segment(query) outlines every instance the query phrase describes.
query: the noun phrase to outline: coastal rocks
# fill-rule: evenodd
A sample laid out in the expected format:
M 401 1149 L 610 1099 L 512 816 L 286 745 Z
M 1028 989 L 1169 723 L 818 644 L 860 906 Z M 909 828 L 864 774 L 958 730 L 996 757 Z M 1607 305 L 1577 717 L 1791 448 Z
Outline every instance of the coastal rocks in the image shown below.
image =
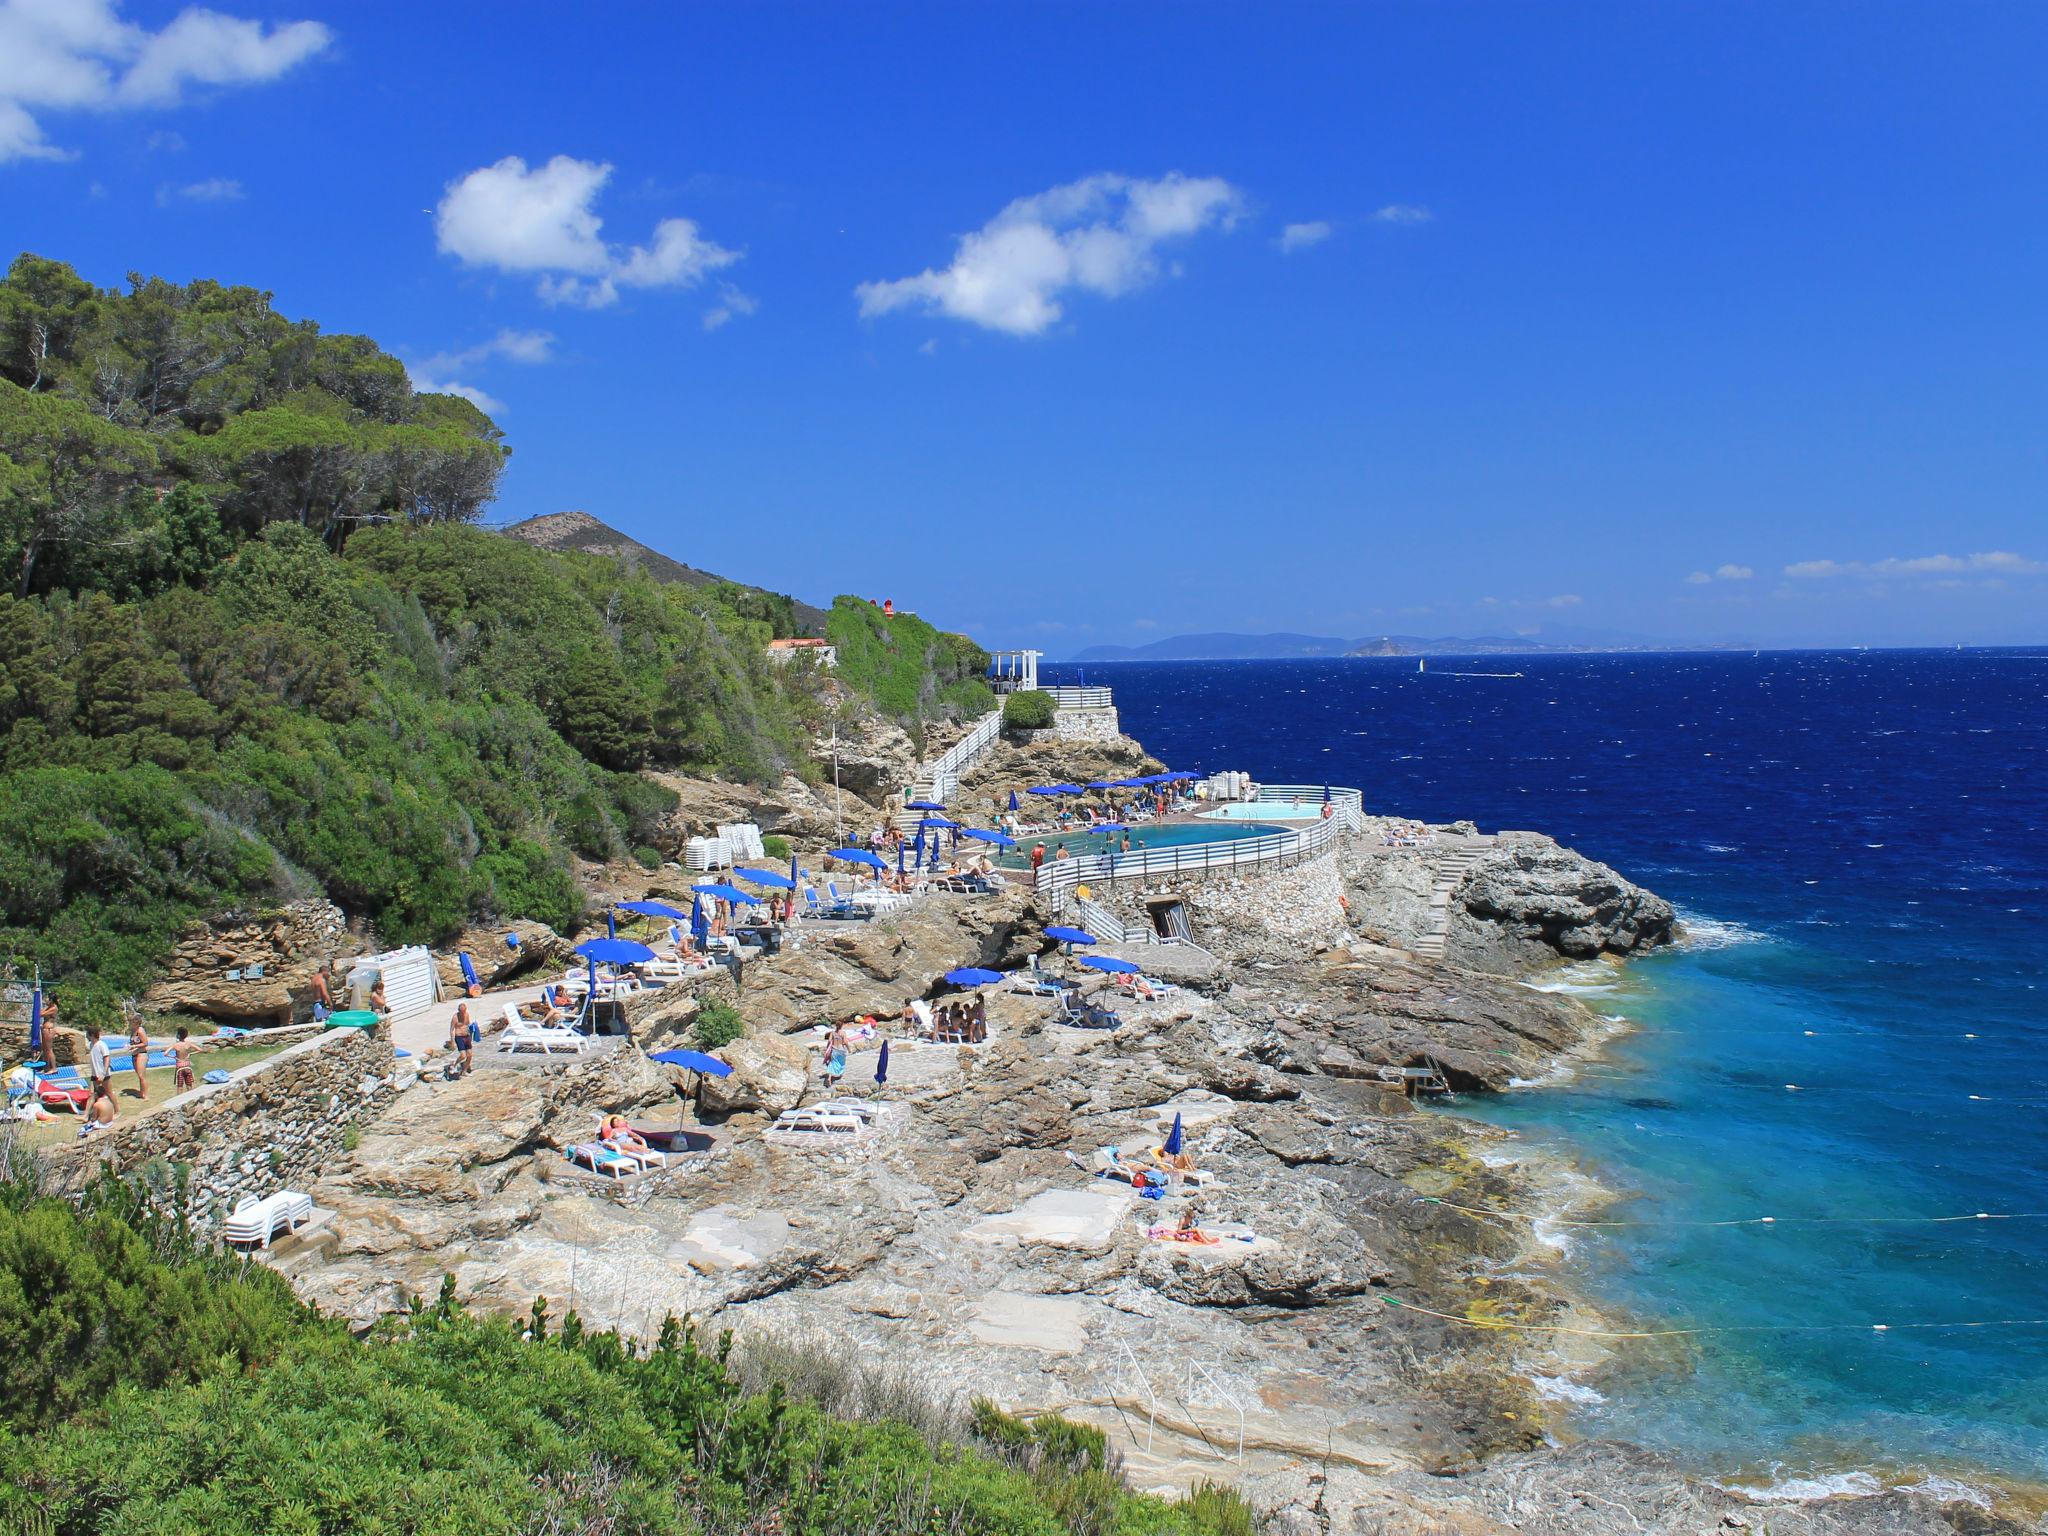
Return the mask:
M 233 1023 L 289 1023 L 298 1010 L 310 1009 L 314 971 L 329 958 L 375 948 L 375 939 L 364 930 L 352 930 L 339 907 L 318 899 L 292 903 L 269 911 L 194 926 L 179 940 L 141 1001 L 152 1012 L 181 1011 Z
M 1025 743 L 1002 737 L 963 774 L 955 807 L 971 815 L 998 814 L 1007 807 L 1008 793 L 1038 785 L 1062 782 L 1085 784 L 1093 780 L 1113 780 L 1161 772 L 1165 766 L 1129 736 L 1112 735 L 1082 740 L 1047 731 L 1039 738 Z
M 458 956 L 468 953 L 486 990 L 503 987 L 530 973 L 567 964 L 571 958 L 571 945 L 546 924 L 527 919 L 486 927 L 473 925 L 464 929 L 453 942 L 435 953 L 435 965 L 445 997 L 462 996 L 466 983 Z M 507 943 L 508 936 L 516 936 L 517 944 Z
M 648 776 L 677 794 L 677 803 L 667 820 L 666 850 L 677 855 L 687 837 L 714 834 L 720 825 L 752 822 L 764 832 L 810 842 L 825 842 L 834 836 L 835 816 L 830 783 L 817 789 L 794 775 L 785 775 L 772 788 L 660 772 Z
M 1499 843 L 1475 863 L 1455 891 L 1446 940 L 1446 958 L 1467 968 L 1505 974 L 1525 968 L 1536 955 L 1583 959 L 1605 954 L 1624 955 L 1670 941 L 1676 917 L 1669 902 L 1620 876 L 1617 872 L 1535 833 L 1503 834 Z
M 754 1024 L 785 1031 L 869 1013 L 887 1017 L 899 1013 L 906 999 L 930 995 L 947 970 L 966 965 L 1002 968 L 1018 965 L 1036 948 L 1041 919 L 1033 895 L 1019 885 L 994 896 L 971 900 L 942 896 L 873 919 L 810 928 L 801 948 L 777 958 L 774 964 L 748 966 L 742 984 L 741 1009 Z
M 917 744 L 901 726 L 876 714 L 865 714 L 850 728 L 843 725 L 837 735 L 814 737 L 812 744 L 814 759 L 833 768 L 837 786 L 873 806 L 894 807 L 903 786 L 913 779 L 922 757 Z
M 715 1121 L 736 1113 L 753 1112 L 772 1116 L 799 1105 L 809 1083 L 811 1054 L 798 1042 L 779 1035 L 761 1035 L 737 1039 L 721 1049 L 721 1056 L 733 1069 L 729 1076 L 703 1076 L 698 1089 L 699 1112 Z

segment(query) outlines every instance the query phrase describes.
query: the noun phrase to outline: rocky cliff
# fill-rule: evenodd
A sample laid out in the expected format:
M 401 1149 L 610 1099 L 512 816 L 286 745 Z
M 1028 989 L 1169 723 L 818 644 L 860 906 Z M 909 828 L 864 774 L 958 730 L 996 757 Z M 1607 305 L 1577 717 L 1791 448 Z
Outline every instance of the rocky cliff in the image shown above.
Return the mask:
M 1676 918 L 1670 902 L 1621 876 L 1617 871 L 1535 833 L 1507 834 L 1470 869 L 1453 892 L 1446 953 L 1456 964 L 1507 975 L 1552 955 L 1572 959 L 1631 954 L 1672 940 Z

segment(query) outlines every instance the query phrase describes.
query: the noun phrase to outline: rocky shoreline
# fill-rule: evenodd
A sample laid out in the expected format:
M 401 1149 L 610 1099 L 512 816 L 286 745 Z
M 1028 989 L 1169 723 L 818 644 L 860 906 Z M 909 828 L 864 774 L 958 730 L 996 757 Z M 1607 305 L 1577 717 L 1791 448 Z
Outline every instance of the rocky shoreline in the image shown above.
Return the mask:
M 1380 1070 L 1430 1064 L 1461 1093 L 1497 1092 L 1596 1050 L 1613 1025 L 1573 1000 L 1522 984 L 1532 966 L 1636 952 L 1673 936 L 1668 903 L 1534 835 L 1490 843 L 1433 909 L 1435 844 L 1391 844 L 1376 825 L 1340 854 L 1262 886 L 1218 884 L 1187 903 L 1203 950 L 1170 969 L 1179 990 L 1147 1003 L 1121 999 L 1115 1031 L 1070 1030 L 1037 998 L 993 992 L 987 1043 L 896 1048 L 882 1127 L 871 1143 L 840 1153 L 769 1147 L 757 1133 L 775 1111 L 822 1095 L 803 1030 L 820 1019 L 892 1013 L 956 965 L 1013 968 L 1049 948 L 1041 929 L 1056 917 L 1030 891 L 930 899 L 876 922 L 813 928 L 797 950 L 715 983 L 749 1021 L 734 1076 L 685 1106 L 672 1076 L 629 1046 L 569 1067 L 496 1069 L 406 1092 L 313 1190 L 335 1217 L 318 1238 L 278 1258 L 307 1297 L 365 1324 L 453 1275 L 463 1297 L 518 1312 L 539 1292 L 597 1325 L 650 1333 L 669 1312 L 747 1334 L 818 1338 L 923 1373 L 930 1392 L 987 1395 L 1014 1412 L 1066 1411 L 1109 1430 L 1137 1487 L 1185 1487 L 1203 1478 L 1241 1481 L 1277 1532 L 1989 1532 L 2025 1529 L 1970 1502 L 1904 1494 L 1762 1505 L 1625 1444 L 1568 1441 L 1555 1412 L 1573 1376 L 1605 1357 L 1598 1341 L 1542 1329 L 1609 1327 L 1559 1283 L 1536 1218 L 1603 1194 L 1490 1126 L 1416 1108 Z M 1083 1170 L 1105 1148 L 1155 1144 L 1177 1113 L 1208 1182 L 1194 1198 L 1203 1225 L 1251 1236 L 1195 1249 L 1146 1236 L 1165 1213 Z M 630 1189 L 605 1189 L 569 1173 L 560 1151 L 609 1109 L 710 1128 L 717 1149 Z M 638 1045 L 652 1050 L 686 1036 L 697 999 L 664 995 L 634 1020 Z M 1140 761 L 1141 748 L 1068 745 L 1065 774 Z M 1443 958 L 1417 957 L 1437 912 L 1448 912 Z M 868 1087 L 874 1056 L 857 1052 L 846 1081 Z

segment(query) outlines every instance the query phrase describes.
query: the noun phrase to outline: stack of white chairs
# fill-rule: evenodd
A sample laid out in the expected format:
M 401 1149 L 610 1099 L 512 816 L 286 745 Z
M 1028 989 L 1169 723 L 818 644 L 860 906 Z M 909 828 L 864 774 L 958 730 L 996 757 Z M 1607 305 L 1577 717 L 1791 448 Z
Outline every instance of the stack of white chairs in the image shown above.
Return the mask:
M 301 1224 L 311 1218 L 313 1207 L 310 1195 L 295 1191 L 281 1190 L 260 1199 L 253 1195 L 245 1195 L 224 1224 L 222 1236 L 230 1244 L 258 1244 L 266 1249 L 279 1229 L 295 1232 Z

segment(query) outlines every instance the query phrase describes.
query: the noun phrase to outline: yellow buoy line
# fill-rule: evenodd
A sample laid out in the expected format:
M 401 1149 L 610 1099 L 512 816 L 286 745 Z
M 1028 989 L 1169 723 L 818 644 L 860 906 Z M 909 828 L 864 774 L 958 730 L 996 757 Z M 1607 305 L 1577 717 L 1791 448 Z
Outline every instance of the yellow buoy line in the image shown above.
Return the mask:
M 1704 1228 L 1785 1225 L 1943 1224 L 1976 1222 L 2048 1220 L 2048 1213 L 2004 1212 L 1980 1212 L 1932 1216 L 1872 1215 L 1846 1216 L 1785 1216 L 1766 1215 L 1721 1219 L 1668 1219 L 1618 1220 L 1566 1219 L 1499 1208 L 1478 1207 L 1429 1196 L 1419 1196 L 1416 1203 L 1431 1204 L 1476 1216 L 1546 1223 L 1558 1227 L 1593 1228 L 1696 1227 Z
M 1851 1331 L 1869 1333 L 2015 1327 L 2048 1327 L 2048 1317 L 1939 1322 L 1710 1325 L 1644 1330 L 1609 1330 L 1557 1324 L 1533 1324 L 1493 1318 L 1477 1318 L 1435 1310 L 1395 1296 L 1383 1295 L 1378 1299 L 1393 1309 L 1417 1313 L 1478 1330 L 1568 1335 L 1601 1339 L 1634 1340 L 1735 1333 L 1802 1333 Z

